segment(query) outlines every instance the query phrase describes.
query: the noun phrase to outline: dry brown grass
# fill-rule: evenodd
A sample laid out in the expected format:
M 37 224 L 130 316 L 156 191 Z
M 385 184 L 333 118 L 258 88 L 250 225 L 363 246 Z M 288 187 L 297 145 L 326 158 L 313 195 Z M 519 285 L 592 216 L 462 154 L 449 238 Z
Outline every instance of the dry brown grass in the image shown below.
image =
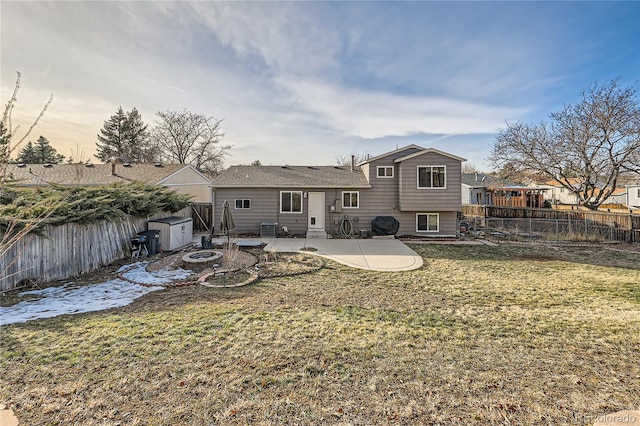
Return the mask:
M 425 266 L 417 271 L 402 273 L 366 272 L 328 263 L 318 273 L 260 281 L 257 285 L 235 289 L 211 289 L 198 286 L 154 292 L 126 307 L 103 312 L 55 318 L 2 327 L 0 401 L 8 403 L 25 424 L 130 424 L 134 425 L 285 424 L 413 425 L 421 424 L 581 424 L 601 414 L 640 406 L 640 267 L 638 253 L 616 253 L 595 248 L 551 249 L 547 247 L 497 246 L 414 245 L 414 249 L 425 257 Z

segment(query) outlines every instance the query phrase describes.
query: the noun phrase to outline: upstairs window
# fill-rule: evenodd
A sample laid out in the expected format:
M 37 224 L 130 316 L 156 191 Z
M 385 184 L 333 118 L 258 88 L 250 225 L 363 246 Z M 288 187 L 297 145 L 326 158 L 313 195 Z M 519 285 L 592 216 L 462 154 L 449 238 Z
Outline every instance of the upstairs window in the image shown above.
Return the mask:
M 251 207 L 251 200 L 249 199 L 236 199 L 235 202 L 235 209 L 250 209 Z
M 302 191 L 281 191 L 281 204 L 280 213 L 302 213 Z
M 392 166 L 378 166 L 377 169 L 377 177 L 380 178 L 393 178 L 394 176 L 394 167 Z
M 418 166 L 418 189 L 435 188 L 446 188 L 446 166 Z
M 343 208 L 359 208 L 359 193 L 358 191 L 352 192 L 343 191 L 342 194 L 343 204 Z

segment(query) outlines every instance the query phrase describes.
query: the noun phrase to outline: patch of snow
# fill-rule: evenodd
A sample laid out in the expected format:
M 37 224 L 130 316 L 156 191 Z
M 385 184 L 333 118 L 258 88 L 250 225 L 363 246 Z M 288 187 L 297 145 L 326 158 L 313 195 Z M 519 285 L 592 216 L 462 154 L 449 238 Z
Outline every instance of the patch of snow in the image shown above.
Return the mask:
M 48 318 L 66 314 L 76 314 L 85 312 L 98 311 L 128 305 L 138 298 L 150 292 L 164 289 L 158 285 L 187 278 L 192 272 L 187 270 L 179 269 L 172 270 L 162 269 L 151 273 L 144 270 L 149 262 L 140 262 L 124 266 L 117 271 L 127 279 L 153 286 L 149 287 L 131 283 L 117 278 L 103 283 L 85 286 L 75 286 L 71 282 L 59 287 L 51 287 L 40 290 L 27 291 L 19 293 L 19 295 L 37 295 L 41 298 L 21 302 L 9 307 L 0 307 L 0 326 L 10 324 L 24 322 L 41 318 Z

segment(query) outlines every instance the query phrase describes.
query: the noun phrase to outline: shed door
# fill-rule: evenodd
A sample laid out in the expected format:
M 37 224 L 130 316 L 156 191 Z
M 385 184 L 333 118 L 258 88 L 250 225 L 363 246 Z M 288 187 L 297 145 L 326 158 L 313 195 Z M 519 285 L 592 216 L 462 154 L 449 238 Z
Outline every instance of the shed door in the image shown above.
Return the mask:
M 325 192 L 308 192 L 308 230 L 325 230 Z

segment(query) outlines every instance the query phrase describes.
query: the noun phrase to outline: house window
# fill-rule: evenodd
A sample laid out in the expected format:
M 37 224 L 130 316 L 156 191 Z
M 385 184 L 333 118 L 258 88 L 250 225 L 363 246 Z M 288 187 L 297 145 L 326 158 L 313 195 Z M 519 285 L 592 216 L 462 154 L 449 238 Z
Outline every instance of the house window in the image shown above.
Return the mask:
M 418 166 L 418 189 L 433 188 L 446 188 L 446 181 L 445 177 L 446 171 L 446 166 Z
M 358 191 L 352 192 L 348 192 L 344 191 L 342 192 L 343 208 L 359 208 L 359 193 Z
M 637 197 L 640 198 L 640 188 L 638 188 L 637 191 Z
M 302 213 L 302 191 L 283 191 L 281 193 L 280 213 Z
M 235 202 L 235 209 L 250 209 L 251 207 L 251 200 L 249 199 L 236 199 Z
M 416 232 L 439 232 L 439 213 L 418 213 L 416 216 Z
M 394 168 L 393 166 L 378 166 L 377 169 L 377 177 L 380 178 L 393 178 L 393 174 Z

